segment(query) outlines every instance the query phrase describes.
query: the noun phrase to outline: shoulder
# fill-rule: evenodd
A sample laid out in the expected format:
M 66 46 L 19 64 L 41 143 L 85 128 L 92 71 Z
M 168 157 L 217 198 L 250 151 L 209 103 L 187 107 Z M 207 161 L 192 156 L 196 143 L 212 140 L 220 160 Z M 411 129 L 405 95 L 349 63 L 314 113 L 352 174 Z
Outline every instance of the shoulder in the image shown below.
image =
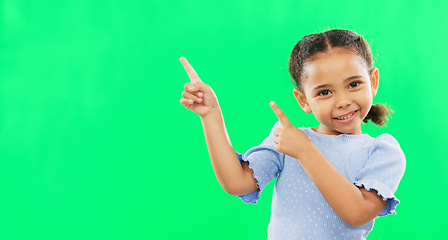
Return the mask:
M 273 141 L 275 136 L 274 133 L 273 133 L 276 128 L 281 128 L 282 126 L 280 122 L 281 121 L 277 121 L 273 126 L 271 129 L 268 137 L 264 139 L 260 145 L 260 146 L 267 147 L 274 149 L 274 141 Z
M 405 164 L 405 157 L 404 153 L 401 148 L 399 142 L 391 135 L 386 133 L 379 136 L 374 139 L 370 150 L 370 156 L 388 156 L 385 158 L 389 159 L 393 159 L 398 162 Z
M 389 148 L 392 150 L 401 151 L 401 148 L 399 143 L 398 142 L 392 135 L 385 133 L 386 134 L 382 134 L 375 138 L 374 137 L 373 143 L 372 150 L 376 150 L 379 149 L 384 148 L 388 149 Z
M 273 134 L 274 129 L 278 128 L 282 128 L 283 127 L 281 123 L 279 122 L 281 121 L 279 121 L 275 122 L 275 123 L 271 129 L 271 134 Z

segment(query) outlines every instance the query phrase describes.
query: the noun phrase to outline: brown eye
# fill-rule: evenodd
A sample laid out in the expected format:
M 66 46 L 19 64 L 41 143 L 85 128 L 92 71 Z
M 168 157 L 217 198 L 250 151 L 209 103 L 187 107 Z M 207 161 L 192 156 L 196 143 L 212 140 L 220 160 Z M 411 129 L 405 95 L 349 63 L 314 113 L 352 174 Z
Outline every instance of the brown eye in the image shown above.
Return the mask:
M 319 91 L 318 95 L 321 96 L 326 96 L 330 94 L 330 91 L 328 90 L 323 90 Z
M 353 81 L 355 82 L 351 82 L 349 86 L 350 88 L 354 88 L 360 85 L 360 82 L 358 81 Z

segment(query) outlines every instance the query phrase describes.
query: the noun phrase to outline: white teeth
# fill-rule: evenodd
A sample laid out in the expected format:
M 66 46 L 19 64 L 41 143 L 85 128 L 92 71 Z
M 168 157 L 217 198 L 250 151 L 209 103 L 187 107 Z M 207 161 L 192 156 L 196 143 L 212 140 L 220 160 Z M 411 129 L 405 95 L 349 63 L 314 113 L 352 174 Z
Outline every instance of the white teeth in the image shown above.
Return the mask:
M 337 117 L 338 120 L 344 120 L 349 118 L 354 114 L 352 113 L 351 115 L 344 117 Z

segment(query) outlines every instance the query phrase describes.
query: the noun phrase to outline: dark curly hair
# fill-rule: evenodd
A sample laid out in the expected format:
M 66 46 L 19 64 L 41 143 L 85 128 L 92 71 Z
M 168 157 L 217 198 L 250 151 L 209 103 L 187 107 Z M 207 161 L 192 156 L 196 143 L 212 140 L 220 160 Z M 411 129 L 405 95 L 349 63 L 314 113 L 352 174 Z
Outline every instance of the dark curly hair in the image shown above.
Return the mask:
M 334 29 L 324 32 L 305 36 L 293 47 L 289 60 L 289 72 L 294 81 L 294 85 L 300 90 L 302 91 L 301 83 L 303 78 L 303 69 L 307 61 L 311 61 L 313 56 L 318 53 L 327 51 L 333 48 L 339 47 L 351 50 L 360 56 L 365 62 L 369 72 L 373 69 L 373 59 L 372 52 L 368 44 L 363 37 L 359 36 L 356 32 L 343 29 Z M 369 119 L 378 126 L 382 126 L 387 123 L 388 117 L 392 112 L 385 104 L 374 104 L 363 121 L 367 123 Z

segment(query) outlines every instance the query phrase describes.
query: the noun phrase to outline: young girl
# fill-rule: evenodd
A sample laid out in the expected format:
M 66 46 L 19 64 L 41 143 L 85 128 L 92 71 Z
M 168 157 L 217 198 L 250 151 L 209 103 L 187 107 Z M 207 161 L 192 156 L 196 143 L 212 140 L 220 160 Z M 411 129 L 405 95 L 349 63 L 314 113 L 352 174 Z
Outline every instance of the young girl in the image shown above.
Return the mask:
M 372 98 L 377 94 L 379 75 L 379 70 L 374 67 L 370 48 L 364 39 L 352 31 L 337 29 L 317 34 L 313 34 L 303 37 L 292 50 L 289 61 L 289 71 L 296 84 L 293 92 L 302 109 L 308 113 L 313 113 L 320 125 L 312 128 L 294 127 L 275 103 L 271 101 L 271 106 L 279 120 L 274 126 L 269 135 L 260 145 L 250 149 L 244 155 L 235 153 L 227 134 L 218 101 L 211 88 L 202 82 L 184 57 L 180 59 L 192 82 L 185 83 L 185 90 L 180 101 L 186 108 L 200 115 L 213 168 L 219 182 L 227 193 L 241 197 L 244 202 L 256 203 L 263 189 L 272 179 L 277 178 L 273 193 L 270 223 L 268 227 L 268 239 L 365 239 L 374 226 L 374 218 L 395 213 L 396 205 L 400 202 L 394 195 L 405 169 L 405 157 L 397 141 L 390 134 L 383 134 L 375 138 L 361 132 L 361 122 L 371 120 L 378 125 L 383 125 L 387 119 L 388 110 L 385 106 L 376 104 L 372 106 Z

